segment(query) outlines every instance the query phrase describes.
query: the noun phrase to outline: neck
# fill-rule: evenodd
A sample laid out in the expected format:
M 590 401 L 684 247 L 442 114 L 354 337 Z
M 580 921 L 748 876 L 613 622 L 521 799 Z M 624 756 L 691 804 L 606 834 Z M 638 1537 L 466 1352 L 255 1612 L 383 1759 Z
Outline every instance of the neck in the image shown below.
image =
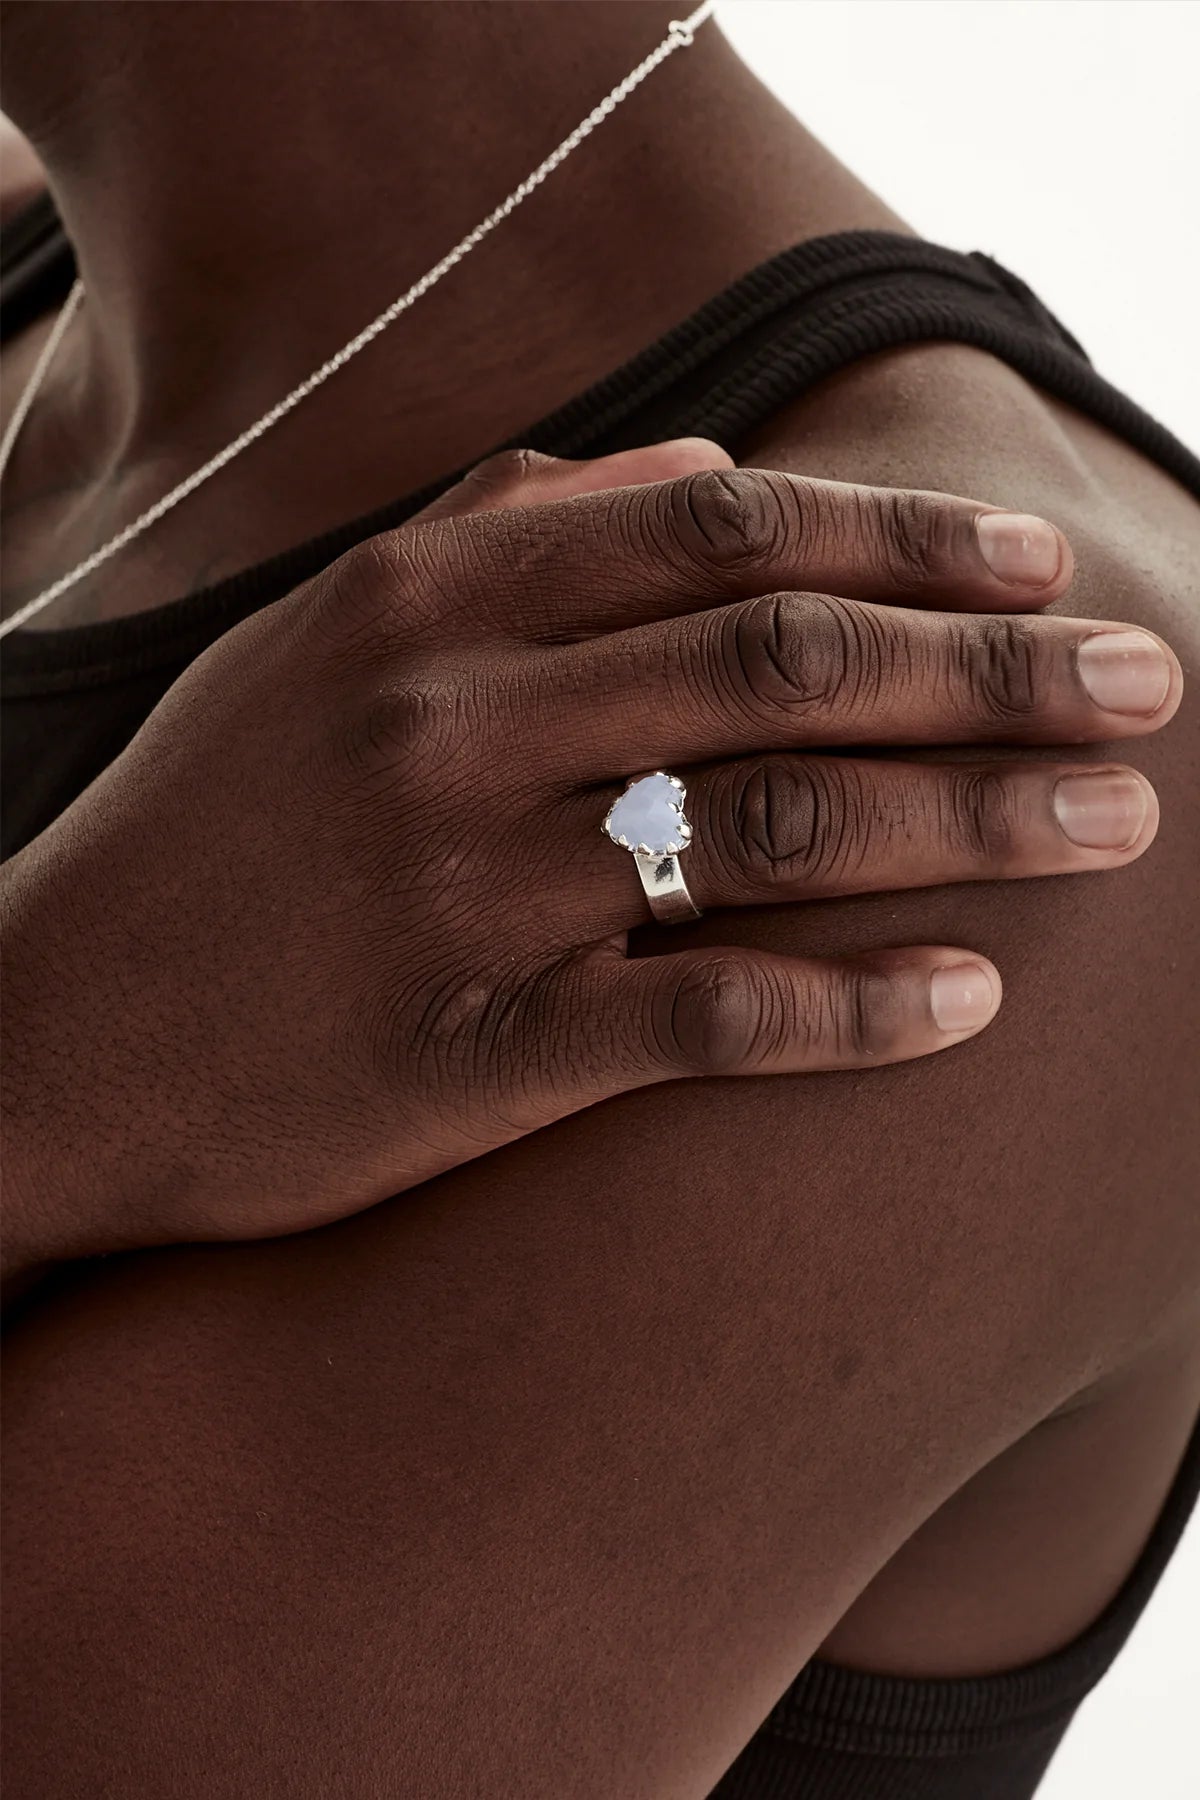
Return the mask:
M 8 27 L 7 107 L 38 148 L 77 255 L 87 294 L 77 333 L 48 389 L 79 465 L 103 471 L 115 512 L 112 488 L 152 461 L 156 499 L 172 444 L 188 446 L 176 480 L 266 410 L 423 273 L 500 201 L 657 42 L 681 7 L 673 4 L 524 3 L 291 4 L 266 6 L 52 8 L 18 7 Z M 709 22 L 610 117 L 526 203 L 429 295 L 219 481 L 269 485 L 282 466 L 310 534 L 483 453 L 622 361 L 757 261 L 815 231 L 894 222 L 762 91 Z

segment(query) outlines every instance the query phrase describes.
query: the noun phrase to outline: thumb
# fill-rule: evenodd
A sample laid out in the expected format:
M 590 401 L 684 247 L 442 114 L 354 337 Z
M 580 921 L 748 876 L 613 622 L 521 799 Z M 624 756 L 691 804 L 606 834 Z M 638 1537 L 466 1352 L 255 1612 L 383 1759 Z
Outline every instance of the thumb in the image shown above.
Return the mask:
M 510 450 L 488 458 L 409 522 L 414 524 L 475 513 L 525 507 L 609 489 L 668 481 L 687 474 L 734 467 L 732 458 L 714 442 L 700 438 L 681 438 L 588 460 L 556 459 L 531 450 Z

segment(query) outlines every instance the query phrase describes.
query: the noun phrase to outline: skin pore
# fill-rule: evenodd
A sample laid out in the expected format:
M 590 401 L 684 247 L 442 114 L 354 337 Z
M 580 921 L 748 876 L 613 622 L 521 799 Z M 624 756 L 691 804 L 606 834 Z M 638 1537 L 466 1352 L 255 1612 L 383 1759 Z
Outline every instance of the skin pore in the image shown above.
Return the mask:
M 1133 751 L 1163 800 L 1161 840 L 1136 868 L 1096 878 L 889 895 L 706 921 L 695 934 L 809 952 L 938 939 L 977 945 L 1003 970 L 1006 1010 L 991 1033 L 933 1064 L 848 1076 L 673 1088 L 607 1104 L 335 1229 L 284 1243 L 154 1253 L 95 1270 L 18 1325 L 8 1350 L 10 1625 L 25 1670 L 14 1701 L 41 1792 L 97 1792 L 134 1743 L 171 1742 L 174 1761 L 134 1791 L 184 1795 L 188 1765 L 207 1769 L 209 1794 L 403 1791 L 674 1795 L 704 1791 L 817 1646 L 864 1667 L 948 1675 L 1020 1663 L 1070 1639 L 1102 1607 L 1133 1562 L 1170 1481 L 1198 1402 L 1195 1026 L 1183 1003 L 1200 975 L 1191 923 L 1200 741 L 1187 703 L 1174 726 Z M 6 102 L 45 158 L 96 296 L 12 466 L 10 606 L 76 559 L 290 386 L 486 211 L 654 41 L 676 8 L 532 7 L 427 6 L 290 8 L 286 35 L 262 8 L 144 8 L 11 8 Z M 60 625 L 145 606 L 248 563 L 468 460 L 604 372 L 756 262 L 800 237 L 896 220 L 766 98 L 709 27 L 430 301 L 122 563 L 122 576 L 54 609 Z M 809 394 L 736 452 L 739 460 L 853 480 L 940 488 L 1051 516 L 1071 537 L 1079 574 L 1061 611 L 1145 622 L 1195 667 L 1196 508 L 1166 477 L 978 352 L 935 345 L 871 359 Z M 15 347 L 10 394 L 35 347 L 31 332 Z

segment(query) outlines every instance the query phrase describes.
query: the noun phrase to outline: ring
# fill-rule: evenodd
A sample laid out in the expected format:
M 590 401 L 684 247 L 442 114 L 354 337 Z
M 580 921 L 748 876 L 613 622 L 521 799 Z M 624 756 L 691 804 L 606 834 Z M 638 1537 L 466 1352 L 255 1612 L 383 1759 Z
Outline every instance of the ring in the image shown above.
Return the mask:
M 701 917 L 691 898 L 678 861 L 691 842 L 692 829 L 684 813 L 685 785 L 676 777 L 662 770 L 630 778 L 622 795 L 611 806 L 602 824 L 603 833 L 614 843 L 632 854 L 655 921 L 666 924 L 686 922 Z

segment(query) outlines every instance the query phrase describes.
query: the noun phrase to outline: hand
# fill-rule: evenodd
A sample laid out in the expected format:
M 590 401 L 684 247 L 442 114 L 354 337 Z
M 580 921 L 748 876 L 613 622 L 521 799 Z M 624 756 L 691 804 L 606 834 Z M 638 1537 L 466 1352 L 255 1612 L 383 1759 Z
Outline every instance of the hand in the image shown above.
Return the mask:
M 494 461 L 422 521 L 359 546 L 314 581 L 225 634 L 172 688 L 125 753 L 4 872 L 9 908 L 9 1183 L 17 1262 L 137 1244 L 286 1233 L 334 1220 L 621 1090 L 676 1077 L 870 1067 L 947 1048 L 987 1024 L 1000 1000 L 997 972 L 972 950 L 934 945 L 826 962 L 697 947 L 630 960 L 624 934 L 648 917 L 633 861 L 598 830 L 626 775 L 661 766 L 685 774 L 696 835 L 684 866 L 697 904 L 722 907 L 917 884 L 1112 868 L 1140 854 L 1156 828 L 1154 794 L 1133 772 L 1056 762 L 938 766 L 797 753 L 846 744 L 1091 741 L 1155 730 L 1178 705 L 1179 666 L 1155 638 L 1070 619 L 900 610 L 893 600 L 994 609 L 1040 605 L 1066 587 L 1071 564 L 1060 540 L 1026 586 L 991 574 L 981 542 L 1034 543 L 1021 524 L 971 501 L 715 468 L 668 481 L 578 493 L 697 457 L 696 446 L 630 454 L 586 471 L 522 458 Z

